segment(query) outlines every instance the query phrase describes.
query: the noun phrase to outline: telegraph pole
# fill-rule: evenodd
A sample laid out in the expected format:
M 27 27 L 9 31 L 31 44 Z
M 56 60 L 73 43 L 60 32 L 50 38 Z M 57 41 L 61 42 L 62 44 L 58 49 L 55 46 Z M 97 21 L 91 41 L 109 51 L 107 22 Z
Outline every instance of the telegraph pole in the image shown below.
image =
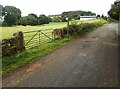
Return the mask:
M 66 17 L 67 25 L 67 37 L 69 34 L 69 19 L 70 18 Z

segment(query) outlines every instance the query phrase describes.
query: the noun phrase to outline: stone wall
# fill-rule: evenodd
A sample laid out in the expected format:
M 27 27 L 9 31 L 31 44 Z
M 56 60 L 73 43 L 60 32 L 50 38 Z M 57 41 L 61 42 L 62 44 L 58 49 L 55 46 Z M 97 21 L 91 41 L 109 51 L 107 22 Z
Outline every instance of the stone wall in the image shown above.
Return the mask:
M 23 32 L 19 31 L 15 33 L 14 32 L 13 37 L 6 39 L 2 39 L 2 56 L 6 56 L 20 52 L 24 51 L 25 49 L 24 41 Z
M 64 27 L 65 28 L 62 28 L 54 29 L 52 33 L 53 37 L 53 39 L 57 39 L 65 37 L 68 33 L 68 29 Z

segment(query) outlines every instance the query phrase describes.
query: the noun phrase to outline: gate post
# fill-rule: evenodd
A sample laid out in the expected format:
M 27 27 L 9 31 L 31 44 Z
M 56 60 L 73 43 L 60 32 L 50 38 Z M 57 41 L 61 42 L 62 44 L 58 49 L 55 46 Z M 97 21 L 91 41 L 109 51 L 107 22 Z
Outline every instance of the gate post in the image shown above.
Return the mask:
M 24 51 L 25 49 L 25 43 L 23 33 L 22 31 L 19 31 L 15 33 L 14 32 L 13 37 L 14 35 L 17 41 L 16 48 L 20 51 Z

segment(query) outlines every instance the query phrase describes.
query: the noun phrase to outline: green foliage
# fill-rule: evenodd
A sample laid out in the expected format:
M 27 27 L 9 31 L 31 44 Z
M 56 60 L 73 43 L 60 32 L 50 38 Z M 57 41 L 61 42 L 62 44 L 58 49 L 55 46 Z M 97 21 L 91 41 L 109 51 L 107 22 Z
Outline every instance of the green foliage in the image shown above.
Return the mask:
M 78 25 L 79 24 L 72 24 L 68 27 L 69 31 L 70 34 L 73 35 L 82 34 L 80 33 L 84 31 L 88 31 L 88 32 L 97 28 L 109 22 L 105 21 L 107 20 L 102 19 L 97 21 L 91 22 L 82 22 L 82 23 Z
M 38 25 L 46 24 L 50 24 L 48 23 L 51 22 L 51 19 L 48 17 L 44 15 L 40 15 L 38 19 Z
M 5 13 L 4 8 L 1 4 L 0 6 L 0 16 L 3 16 Z
M 78 20 L 72 20 L 70 21 L 71 25 L 78 25 L 80 21 L 81 20 L 76 21 Z
M 29 25 L 34 26 L 38 24 L 37 18 L 33 17 L 35 16 L 29 15 L 27 17 L 27 25 Z
M 10 26 L 14 25 L 17 20 L 15 16 L 11 14 L 8 13 L 5 17 L 4 19 L 7 25 Z
M 100 18 L 100 15 L 98 13 L 97 18 Z
M 4 20 L 6 24 L 7 23 L 8 26 L 11 26 L 15 24 L 17 20 L 19 20 L 21 16 L 21 12 L 20 9 L 17 8 L 13 6 L 6 6 L 4 7 L 5 13 L 4 17 L 5 16 Z
M 35 18 L 36 19 L 38 19 L 37 15 L 33 13 L 32 13 L 27 16 L 31 16 Z
M 69 24 L 68 30 L 69 28 L 69 34 L 72 35 L 76 35 L 77 34 L 79 30 L 79 26 L 74 24 L 70 25 Z
M 61 18 L 58 16 L 53 16 L 52 19 L 53 22 L 61 22 Z
M 27 19 L 28 21 L 27 16 L 23 17 L 21 17 L 18 23 L 21 25 L 26 26 L 27 24 Z
M 37 18 L 36 18 L 32 15 L 27 15 L 29 16 L 21 17 L 21 19 L 19 21 L 20 25 L 24 25 L 23 26 L 29 25 L 34 26 L 38 24 Z
M 114 2 L 114 4 L 112 4 L 111 8 L 108 13 L 111 18 L 117 20 L 118 21 L 119 20 L 120 10 L 120 1 L 118 2 Z

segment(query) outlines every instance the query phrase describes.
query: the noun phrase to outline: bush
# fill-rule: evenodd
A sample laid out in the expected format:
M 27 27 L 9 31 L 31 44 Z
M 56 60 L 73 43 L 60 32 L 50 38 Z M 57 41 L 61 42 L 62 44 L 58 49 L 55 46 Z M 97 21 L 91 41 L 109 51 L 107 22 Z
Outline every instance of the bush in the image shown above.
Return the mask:
M 79 34 L 83 31 L 90 31 L 95 29 L 107 23 L 107 21 L 101 19 L 100 21 L 88 23 L 82 23 L 78 25 L 74 24 L 73 24 L 68 27 L 69 33 L 71 35 L 75 35 Z
M 70 36 L 71 35 L 79 33 L 79 25 L 78 25 L 72 24 L 74 25 L 70 25 L 68 28 Z
M 22 17 L 19 21 L 20 24 L 24 26 L 29 25 L 33 26 L 38 24 L 36 23 L 38 22 L 36 18 L 34 16 L 30 15 L 28 16 Z
M 38 19 L 38 25 L 46 24 L 50 24 L 48 23 L 52 21 L 51 18 L 48 17 L 44 15 L 40 15 Z

